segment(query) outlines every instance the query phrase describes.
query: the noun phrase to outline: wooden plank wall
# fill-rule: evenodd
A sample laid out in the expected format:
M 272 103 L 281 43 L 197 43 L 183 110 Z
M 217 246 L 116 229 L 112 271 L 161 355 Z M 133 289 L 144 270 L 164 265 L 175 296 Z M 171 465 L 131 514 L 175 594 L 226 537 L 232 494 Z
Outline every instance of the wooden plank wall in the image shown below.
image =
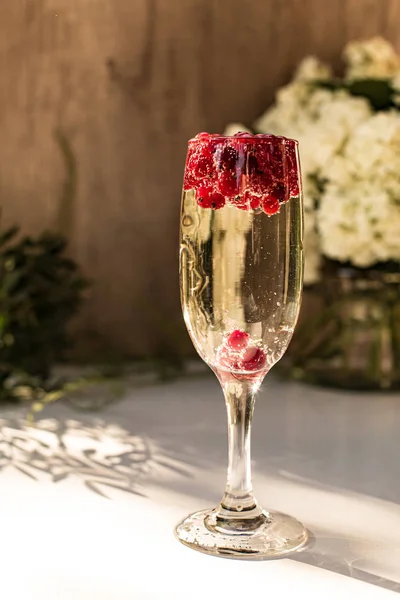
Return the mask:
M 2 226 L 18 221 L 25 231 L 38 232 L 45 228 L 57 228 L 71 238 L 71 252 L 94 282 L 87 304 L 76 327 L 87 348 L 100 354 L 148 355 L 188 347 L 180 312 L 177 277 L 178 210 L 186 139 L 201 130 L 220 131 L 231 120 L 253 121 L 272 99 L 275 88 L 288 80 L 298 60 L 312 52 L 338 66 L 341 50 L 346 40 L 383 34 L 400 48 L 400 0 L 0 0 L 0 202 L 3 208 Z

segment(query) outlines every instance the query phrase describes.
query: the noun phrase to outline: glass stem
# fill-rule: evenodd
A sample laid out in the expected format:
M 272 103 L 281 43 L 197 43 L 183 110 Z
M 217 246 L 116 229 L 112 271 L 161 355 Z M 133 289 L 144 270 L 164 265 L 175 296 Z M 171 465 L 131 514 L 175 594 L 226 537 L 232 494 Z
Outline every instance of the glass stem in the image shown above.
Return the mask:
M 251 468 L 251 426 L 255 400 L 255 395 L 259 388 L 261 381 L 254 380 L 240 381 L 233 379 L 221 382 L 225 396 L 227 410 L 228 424 L 229 458 L 226 489 L 219 510 L 240 513 L 241 518 L 245 518 L 247 512 L 251 518 L 263 512 L 258 507 L 252 491 Z

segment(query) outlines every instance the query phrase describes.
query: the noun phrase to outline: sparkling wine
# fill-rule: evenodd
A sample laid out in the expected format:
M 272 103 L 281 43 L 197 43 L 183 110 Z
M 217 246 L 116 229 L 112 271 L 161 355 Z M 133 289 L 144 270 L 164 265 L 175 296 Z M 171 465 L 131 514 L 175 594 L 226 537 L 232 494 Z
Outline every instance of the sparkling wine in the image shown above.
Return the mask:
M 279 213 L 269 216 L 261 209 L 240 210 L 228 204 L 218 210 L 206 210 L 197 204 L 194 190 L 183 191 L 181 215 L 181 236 L 180 259 L 181 297 L 185 321 L 195 347 L 204 361 L 216 371 L 229 371 L 239 376 L 258 376 L 267 372 L 281 357 L 287 348 L 297 319 L 300 301 L 303 255 L 298 250 L 302 237 L 302 215 L 299 198 L 293 198 L 281 205 Z

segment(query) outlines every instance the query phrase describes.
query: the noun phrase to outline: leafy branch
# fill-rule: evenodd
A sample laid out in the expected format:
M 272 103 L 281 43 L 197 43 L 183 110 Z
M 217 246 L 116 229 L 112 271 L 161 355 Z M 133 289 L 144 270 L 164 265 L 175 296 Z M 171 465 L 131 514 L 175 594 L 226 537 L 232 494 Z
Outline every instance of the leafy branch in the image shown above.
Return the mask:
M 47 389 L 51 368 L 54 362 L 62 359 L 70 344 L 67 326 L 70 320 L 76 313 L 83 300 L 83 293 L 89 282 L 80 275 L 76 262 L 65 256 L 66 240 L 58 234 L 45 233 L 36 238 L 29 237 L 17 238 L 19 231 L 18 227 L 13 227 L 0 234 L 0 400 L 14 401 L 25 396 L 33 397 L 52 390 Z

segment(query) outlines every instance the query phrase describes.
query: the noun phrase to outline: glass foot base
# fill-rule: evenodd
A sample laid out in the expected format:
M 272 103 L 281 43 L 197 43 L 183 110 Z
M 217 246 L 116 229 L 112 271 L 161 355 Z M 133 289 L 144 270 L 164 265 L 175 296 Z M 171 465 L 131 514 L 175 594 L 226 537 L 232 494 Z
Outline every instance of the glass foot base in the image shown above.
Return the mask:
M 247 530 L 243 525 L 235 531 L 220 526 L 215 518 L 215 510 L 210 509 L 197 512 L 190 515 L 175 527 L 175 534 L 182 543 L 196 550 L 213 555 L 246 559 L 263 559 L 281 557 L 300 549 L 305 545 L 308 539 L 308 533 L 304 526 L 295 519 L 287 515 L 276 512 L 263 511 L 257 521 L 257 527 L 252 527 Z

